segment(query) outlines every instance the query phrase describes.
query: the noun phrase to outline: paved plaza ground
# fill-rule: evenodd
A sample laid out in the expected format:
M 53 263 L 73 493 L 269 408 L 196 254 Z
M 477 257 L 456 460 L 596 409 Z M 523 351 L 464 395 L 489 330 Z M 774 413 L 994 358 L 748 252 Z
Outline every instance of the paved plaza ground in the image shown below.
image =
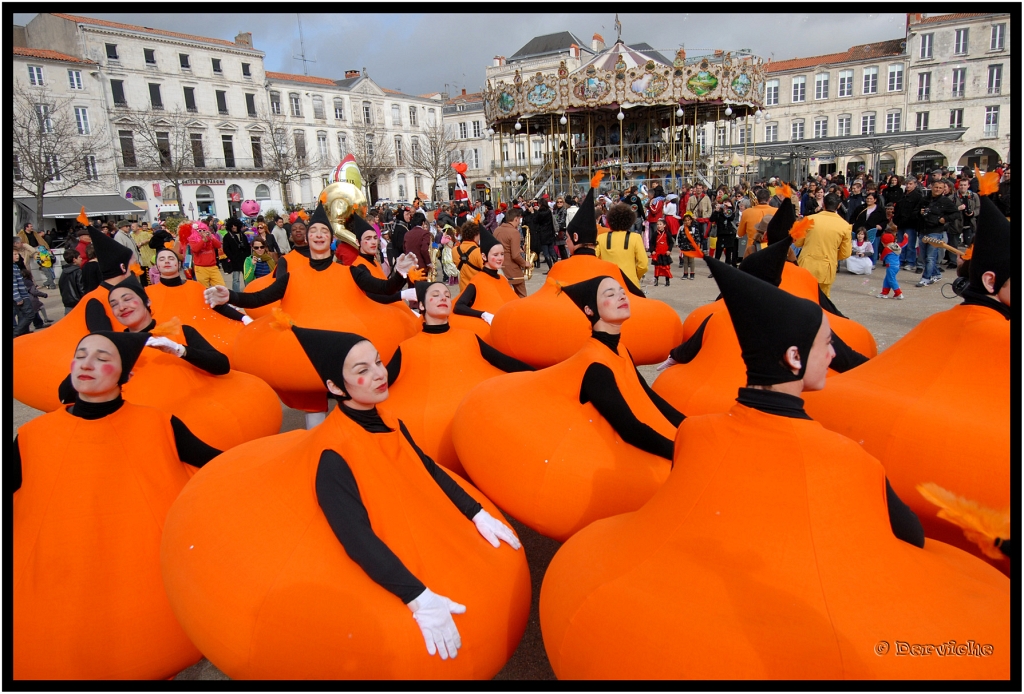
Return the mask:
M 946 270 L 942 281 L 925 288 L 914 287 L 921 275 L 900 271 L 898 279 L 906 295 L 903 301 L 877 299 L 885 272 L 878 268 L 867 277 L 840 272 L 831 292 L 833 302 L 848 317 L 864 325 L 874 335 L 880 353 L 907 333 L 922 319 L 958 304 L 960 299 L 946 299 L 942 295 L 952 296 L 951 287 L 945 286 L 954 279 L 955 271 Z M 515 654 L 495 679 L 553 679 L 554 675 L 547 660 L 541 637 L 537 607 L 543 574 L 560 544 L 536 533 L 520 523 L 510 521 L 522 540 L 529 564 L 533 583 L 533 602 L 526 632 Z M 703 263 L 698 262 L 695 280 L 673 279 L 671 286 L 651 287 L 651 276 L 644 284 L 648 297 L 668 302 L 684 319 L 694 308 L 717 299 L 718 289 Z M 222 673 L 204 659 L 198 664 L 181 672 L 176 679 L 227 679 Z M 284 417 L 281 432 L 304 427 L 303 412 L 284 408 Z M 41 413 L 14 401 L 13 416 L 15 429 Z M 44 302 L 52 320 L 62 316 L 63 310 L 56 290 Z M 546 278 L 540 269 L 528 284 L 528 292 L 532 293 L 541 287 Z M 654 366 L 642 366 L 638 368 L 650 384 L 658 376 Z

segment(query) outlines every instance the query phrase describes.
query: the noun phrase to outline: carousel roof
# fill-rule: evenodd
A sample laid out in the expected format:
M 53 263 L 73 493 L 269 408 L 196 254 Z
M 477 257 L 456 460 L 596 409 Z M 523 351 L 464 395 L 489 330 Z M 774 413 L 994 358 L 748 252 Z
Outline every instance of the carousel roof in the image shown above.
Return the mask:
M 579 68 L 576 72 L 583 71 L 590 67 L 600 70 L 611 72 L 615 70 L 621 59 L 627 69 L 644 66 L 649 60 L 653 60 L 664 65 L 670 64 L 658 54 L 649 46 L 645 44 L 641 44 L 646 50 L 647 54 L 624 44 L 620 39 L 613 46 L 598 54 Z

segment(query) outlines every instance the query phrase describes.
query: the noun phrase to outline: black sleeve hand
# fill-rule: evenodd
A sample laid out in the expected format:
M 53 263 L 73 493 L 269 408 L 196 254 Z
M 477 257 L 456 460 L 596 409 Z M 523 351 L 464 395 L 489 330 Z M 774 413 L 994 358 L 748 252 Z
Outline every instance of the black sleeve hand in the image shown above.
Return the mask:
M 529 365 L 505 354 L 484 342 L 478 335 L 477 339 L 482 357 L 493 366 L 507 373 L 525 371 L 534 371 L 535 369 Z
M 581 405 L 590 401 L 625 442 L 650 454 L 657 455 L 671 461 L 673 457 L 673 441 L 661 435 L 648 425 L 637 419 L 622 395 L 615 381 L 614 375 L 608 367 L 599 363 L 593 363 L 587 369 L 582 380 L 579 398 Z
M 628 277 L 620 270 L 621 278 L 626 288 L 631 294 L 642 297 L 645 297 L 645 295 L 640 288 L 635 285 L 629 277 Z
M 925 537 L 923 529 L 917 515 L 897 496 L 886 477 L 886 496 L 891 528 L 897 538 L 922 549 L 925 543 Z
M 61 403 L 65 405 L 75 403 L 77 392 L 73 386 L 70 373 L 60 384 L 58 388 L 58 398 Z
M 231 320 L 242 321 L 243 314 L 228 304 L 222 304 L 213 308 L 214 311 L 223 316 Z
M 194 435 L 184 423 L 175 416 L 171 416 L 171 424 L 174 435 L 176 448 L 179 460 L 195 467 L 200 468 L 222 452 L 204 442 Z
M 289 276 L 287 270 L 287 259 L 283 257 L 277 261 L 275 281 L 270 285 L 258 291 L 249 293 L 230 291 L 229 303 L 242 308 L 257 308 L 281 300 L 286 292 Z
M 400 345 L 399 345 L 386 367 L 388 374 L 388 383 L 389 387 L 392 386 L 399 376 L 401 371 L 401 364 L 402 358 Z
M 401 291 L 406 282 L 406 278 L 396 271 L 386 281 L 373 276 L 367 267 L 360 265 L 352 265 L 350 271 L 354 281 L 364 293 L 380 295 L 394 301 L 390 297 Z
M 677 410 L 650 387 L 640 372 L 634 366 L 636 375 L 648 396 L 661 413 L 674 427 L 678 427 L 686 417 L 685 415 Z
M 224 375 L 230 371 L 230 365 L 228 357 L 220 352 L 204 339 L 200 333 L 190 326 L 182 325 L 182 331 L 186 339 L 186 353 L 183 359 L 194 366 L 213 375 Z
M 832 334 L 832 344 L 835 351 L 835 355 L 829 367 L 841 374 L 853 368 L 869 361 L 867 357 L 854 350 L 845 343 L 834 331 Z
M 483 311 L 473 309 L 472 306 L 476 298 L 476 286 L 469 283 L 459 296 L 455 304 L 453 311 L 456 315 L 475 317 L 479 318 L 483 316 Z
M 696 357 L 702 346 L 703 336 L 707 325 L 712 315 L 708 315 L 704 320 L 696 331 L 685 341 L 671 351 L 669 356 L 676 362 L 682 364 L 688 363 Z
M 85 307 L 85 319 L 86 325 L 90 333 L 101 331 L 113 331 L 112 323 L 104 308 L 102 303 L 96 298 L 90 298 Z
M 458 485 L 449 475 L 418 447 L 405 425 L 399 420 L 400 429 L 402 433 L 422 461 L 427 471 L 445 494 L 452 502 L 468 519 L 472 519 L 483 507 Z

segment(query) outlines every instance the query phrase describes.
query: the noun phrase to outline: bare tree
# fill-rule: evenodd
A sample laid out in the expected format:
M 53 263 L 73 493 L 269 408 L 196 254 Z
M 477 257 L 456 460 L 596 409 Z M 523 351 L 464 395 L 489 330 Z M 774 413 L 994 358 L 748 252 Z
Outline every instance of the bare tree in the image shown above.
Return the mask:
M 350 150 L 355 159 L 367 191 L 380 181 L 387 180 L 394 172 L 396 168 L 396 161 L 393 144 L 389 140 L 387 132 L 383 127 L 377 127 L 365 123 L 354 126 L 354 137 Z
M 438 181 L 447 180 L 452 171 L 451 166 L 457 140 L 455 136 L 454 128 L 450 125 L 443 125 L 439 120 L 432 125 L 427 127 L 422 136 L 412 136 L 418 139 L 418 146 L 413 147 L 409 161 L 412 170 L 425 174 L 432 181 L 431 196 L 436 196 Z
M 310 177 L 313 171 L 329 167 L 331 162 L 321 161 L 318 153 L 310 151 L 304 138 L 296 140 L 295 134 L 287 131 L 284 117 L 259 108 L 257 120 L 267 136 L 260 138 L 260 155 L 258 160 L 254 151 L 254 165 L 267 173 L 267 180 L 273 180 L 279 184 L 282 192 L 282 201 L 287 209 L 290 204 L 288 193 L 290 183 L 299 183 L 302 179 Z
M 94 128 L 85 115 L 79 120 L 70 99 L 56 97 L 46 90 L 30 92 L 22 86 L 17 86 L 14 91 L 12 146 L 15 163 L 14 182 L 16 187 L 34 197 L 37 223 L 41 228 L 43 222 L 44 198 L 47 194 L 66 192 L 80 185 L 100 182 L 100 171 L 105 170 L 111 149 L 109 136 L 102 126 Z

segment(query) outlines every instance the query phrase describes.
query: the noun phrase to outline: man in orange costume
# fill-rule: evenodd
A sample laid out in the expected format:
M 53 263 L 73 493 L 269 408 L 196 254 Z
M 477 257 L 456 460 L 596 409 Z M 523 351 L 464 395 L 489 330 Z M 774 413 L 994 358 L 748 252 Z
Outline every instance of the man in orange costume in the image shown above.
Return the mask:
M 756 192 L 758 204 L 743 211 L 740 219 L 738 233 L 739 238 L 748 238 L 744 257 L 760 249 L 763 235 L 757 231 L 756 226 L 766 214 L 774 214 L 775 209 L 768 204 L 771 195 L 768 190 L 762 188 Z

